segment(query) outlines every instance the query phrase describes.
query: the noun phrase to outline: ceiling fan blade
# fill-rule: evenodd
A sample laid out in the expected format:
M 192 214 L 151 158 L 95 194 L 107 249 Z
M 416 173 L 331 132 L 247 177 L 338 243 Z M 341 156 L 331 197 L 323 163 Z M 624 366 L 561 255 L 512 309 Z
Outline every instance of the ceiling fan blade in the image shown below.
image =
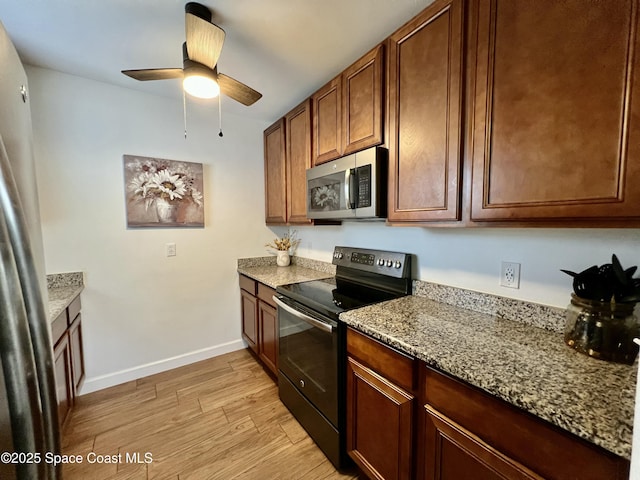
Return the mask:
M 149 69 L 127 70 L 123 70 L 122 73 L 134 79 L 141 81 L 158 80 L 162 80 L 178 78 L 183 78 L 183 70 L 180 68 L 162 68 L 160 69 Z
M 244 84 L 226 75 L 219 73 L 217 77 L 221 92 L 233 99 L 247 106 L 251 105 L 261 98 L 262 94 L 256 91 Z
M 187 12 L 185 22 L 186 40 L 189 59 L 195 61 L 213 69 L 217 62 L 221 52 L 225 37 L 225 32 L 219 27 L 214 24 L 191 13 Z

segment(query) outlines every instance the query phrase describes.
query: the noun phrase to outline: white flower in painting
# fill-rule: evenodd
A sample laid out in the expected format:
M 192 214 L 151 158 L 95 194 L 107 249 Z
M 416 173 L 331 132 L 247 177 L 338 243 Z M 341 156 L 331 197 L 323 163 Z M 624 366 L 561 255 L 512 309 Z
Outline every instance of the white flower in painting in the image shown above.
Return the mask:
M 160 171 L 153 175 L 152 180 L 152 187 L 159 189 L 161 197 L 168 198 L 169 200 L 180 199 L 187 193 L 186 186 L 180 175 L 176 174 L 172 174 L 166 169 Z
M 151 180 L 151 176 L 147 173 L 143 172 L 131 180 L 129 187 L 135 195 L 139 195 L 143 198 L 147 196 L 147 192 L 149 188 Z
M 191 196 L 193 200 L 198 206 L 202 205 L 203 196 L 201 192 L 200 192 L 194 188 L 192 188 L 191 191 Z

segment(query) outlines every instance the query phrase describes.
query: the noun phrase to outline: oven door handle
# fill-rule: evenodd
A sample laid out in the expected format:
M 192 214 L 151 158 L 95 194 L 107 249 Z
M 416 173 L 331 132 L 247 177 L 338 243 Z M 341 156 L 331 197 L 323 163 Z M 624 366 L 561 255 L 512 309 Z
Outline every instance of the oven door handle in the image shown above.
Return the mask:
M 333 331 L 334 327 L 329 324 L 316 319 L 303 313 L 296 310 L 280 300 L 278 297 L 274 296 L 272 298 L 277 305 L 284 310 L 299 319 L 323 331 L 323 332 L 331 334 Z

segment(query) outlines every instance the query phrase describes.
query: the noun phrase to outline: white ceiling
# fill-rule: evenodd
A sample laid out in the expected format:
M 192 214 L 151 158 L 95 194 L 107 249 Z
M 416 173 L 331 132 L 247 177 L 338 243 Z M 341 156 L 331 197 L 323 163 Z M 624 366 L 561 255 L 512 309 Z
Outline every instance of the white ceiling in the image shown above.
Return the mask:
M 223 97 L 223 110 L 270 122 L 278 118 L 312 93 L 433 1 L 431 0 L 202 0 L 213 12 L 213 22 L 226 30 L 226 39 L 218 64 L 218 70 L 262 92 L 263 98 L 249 108 Z M 124 69 L 182 67 L 181 47 L 184 40 L 184 0 L 0 0 L 0 17 L 24 62 L 112 84 L 167 96 L 182 97 L 179 80 L 139 82 L 119 73 Z M 214 99 L 212 108 L 218 105 Z

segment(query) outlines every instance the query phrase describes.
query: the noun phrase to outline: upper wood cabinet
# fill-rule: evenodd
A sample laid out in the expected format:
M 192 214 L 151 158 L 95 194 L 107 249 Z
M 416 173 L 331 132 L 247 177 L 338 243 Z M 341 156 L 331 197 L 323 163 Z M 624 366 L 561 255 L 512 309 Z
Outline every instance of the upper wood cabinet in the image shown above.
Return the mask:
M 342 73 L 342 102 L 343 112 L 342 119 L 343 145 L 342 154 L 346 155 L 365 148 L 383 143 L 383 103 L 384 53 L 384 45 L 380 45 L 369 52 Z
M 312 166 L 311 157 L 311 100 L 306 100 L 285 116 L 286 133 L 285 137 L 286 149 L 287 221 L 291 224 L 310 224 L 311 222 L 306 215 L 306 170 Z
M 306 169 L 311 168 L 311 101 L 307 100 L 291 111 L 284 118 L 277 121 L 264 132 L 265 176 L 265 216 L 267 224 L 275 225 L 306 224 L 313 223 L 306 216 Z
M 332 80 L 312 96 L 313 112 L 313 161 L 315 165 L 327 162 L 356 151 L 383 143 L 383 105 L 384 45 L 378 45 L 338 76 Z
M 286 198 L 286 157 L 285 134 L 285 123 L 284 119 L 280 119 L 264 131 L 264 146 L 265 166 L 264 170 L 265 182 L 265 218 L 267 224 L 285 224 L 287 221 Z
M 316 165 L 330 161 L 341 156 L 342 148 L 342 123 L 341 90 L 341 77 L 337 77 L 332 80 L 312 96 L 313 112 L 313 137 L 314 141 L 313 154 L 313 159 L 314 165 Z
M 471 219 L 478 221 L 529 220 L 575 220 L 621 219 L 640 216 L 640 90 L 638 18 L 638 2 L 633 0 L 590 1 L 587 8 L 582 0 L 545 1 L 513 0 L 476 1 L 470 8 L 470 101 L 471 141 L 468 149 L 472 167 Z
M 388 218 L 390 222 L 403 222 L 456 220 L 460 218 L 462 151 L 463 130 L 462 125 L 463 55 L 463 0 L 438 0 L 390 37 L 388 44 L 389 178 Z

